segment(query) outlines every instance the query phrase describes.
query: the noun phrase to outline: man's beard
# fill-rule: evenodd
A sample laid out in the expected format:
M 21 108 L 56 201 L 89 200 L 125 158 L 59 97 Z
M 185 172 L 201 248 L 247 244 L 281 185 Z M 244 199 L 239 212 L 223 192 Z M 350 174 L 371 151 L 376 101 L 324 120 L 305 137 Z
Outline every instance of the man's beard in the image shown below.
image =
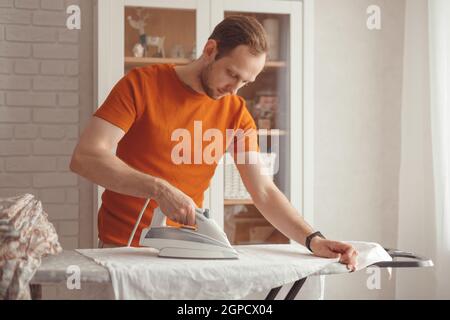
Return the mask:
M 212 99 L 218 100 L 218 97 L 214 96 L 214 91 L 208 84 L 209 77 L 211 72 L 213 62 L 211 62 L 204 68 L 202 70 L 200 74 L 200 81 L 202 88 L 206 95 Z

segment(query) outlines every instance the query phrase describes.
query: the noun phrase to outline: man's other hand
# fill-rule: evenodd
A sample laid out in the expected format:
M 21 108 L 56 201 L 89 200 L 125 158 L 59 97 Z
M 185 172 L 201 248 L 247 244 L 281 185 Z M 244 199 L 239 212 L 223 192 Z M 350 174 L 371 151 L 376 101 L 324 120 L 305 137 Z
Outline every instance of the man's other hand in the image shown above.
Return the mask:
M 352 271 L 356 271 L 358 251 L 351 245 L 346 243 L 325 239 L 318 237 L 314 237 L 311 241 L 310 246 L 314 255 L 319 257 L 330 258 L 339 258 L 339 263 L 346 264 L 348 269 Z

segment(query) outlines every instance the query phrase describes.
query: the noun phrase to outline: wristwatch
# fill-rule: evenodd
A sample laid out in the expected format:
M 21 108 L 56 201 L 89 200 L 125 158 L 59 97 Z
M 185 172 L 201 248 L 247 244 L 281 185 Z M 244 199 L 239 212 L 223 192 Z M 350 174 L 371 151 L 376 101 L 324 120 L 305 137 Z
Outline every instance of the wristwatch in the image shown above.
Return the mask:
M 325 239 L 325 238 L 321 233 L 320 231 L 317 231 L 311 234 L 306 237 L 305 245 L 307 249 L 311 252 L 313 252 L 310 246 L 310 243 L 313 238 L 317 236 L 321 237 L 321 238 Z

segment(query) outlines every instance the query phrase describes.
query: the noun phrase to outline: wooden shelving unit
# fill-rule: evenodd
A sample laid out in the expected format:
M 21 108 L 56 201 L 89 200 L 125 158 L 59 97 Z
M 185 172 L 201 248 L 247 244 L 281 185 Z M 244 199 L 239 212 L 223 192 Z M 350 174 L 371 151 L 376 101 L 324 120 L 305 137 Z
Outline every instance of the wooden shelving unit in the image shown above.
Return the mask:
M 280 190 L 290 196 L 290 200 L 295 207 L 303 208 L 302 198 L 303 183 L 298 183 L 296 179 L 303 181 L 302 167 L 295 164 L 302 162 L 304 152 L 296 140 L 302 137 L 303 129 L 303 98 L 304 86 L 307 81 L 301 81 L 305 75 L 302 37 L 290 37 L 297 30 L 304 30 L 304 7 L 301 1 L 285 1 L 265 0 L 263 6 L 258 0 L 213 0 L 191 1 L 132 0 L 110 1 L 101 0 L 99 4 L 97 26 L 100 32 L 97 41 L 98 78 L 97 83 L 98 98 L 97 105 L 101 104 L 107 97 L 114 84 L 133 68 L 157 64 L 185 65 L 191 62 L 193 56 L 198 57 L 210 35 L 211 27 L 221 22 L 224 17 L 237 14 L 249 15 L 257 19 L 270 30 L 276 20 L 278 25 L 272 29 L 272 34 L 277 40 L 277 46 L 267 55 L 275 60 L 266 61 L 265 67 L 255 82 L 239 90 L 239 95 L 248 101 L 247 105 L 250 112 L 254 111 L 256 120 L 266 117 L 271 120 L 271 130 L 258 130 L 258 139 L 261 145 L 265 143 L 270 151 L 276 152 L 281 165 L 274 180 Z M 205 202 L 215 214 L 218 224 L 231 234 L 236 243 L 289 243 L 279 231 L 266 229 L 269 225 L 261 215 L 251 199 L 225 199 L 224 191 L 225 175 L 218 170 L 211 182 L 208 197 Z M 158 40 L 159 46 L 155 46 L 155 39 L 151 40 L 152 45 L 148 46 L 146 57 L 138 58 L 134 56 L 134 46 L 142 41 L 140 31 L 132 21 L 141 21 L 143 17 L 148 19 L 145 30 L 146 36 L 164 38 L 162 45 Z M 276 108 L 271 114 L 261 114 L 252 109 L 258 102 L 258 98 L 267 94 L 277 96 Z M 99 207 L 103 190 L 99 186 L 95 206 Z M 231 225 L 223 226 L 231 216 L 240 216 Z M 94 218 L 94 238 L 97 237 L 97 220 Z M 258 127 L 270 126 L 267 122 L 263 123 L 255 121 Z M 156 58 L 157 54 L 164 54 L 166 58 Z M 183 56 L 187 58 L 170 58 L 173 56 Z M 279 142 L 279 150 L 273 147 Z M 305 96 L 305 101 L 310 103 L 309 98 Z
M 145 58 L 129 57 L 125 57 L 125 66 L 128 67 L 139 67 L 151 64 L 171 64 L 182 65 L 187 64 L 191 61 L 190 59 L 182 58 L 151 58 L 147 57 Z
M 224 205 L 252 205 L 254 204 L 253 200 L 249 199 L 224 199 Z
M 287 131 L 285 130 L 276 129 L 264 130 L 259 129 L 258 131 L 258 135 L 263 136 L 282 136 L 287 135 Z
M 265 67 L 268 68 L 283 68 L 287 66 L 287 63 L 284 61 L 266 61 Z
M 187 64 L 193 60 L 185 58 L 157 58 L 147 57 L 143 58 L 131 57 L 125 57 L 125 68 L 134 67 L 139 67 L 151 64 L 169 64 L 182 65 Z M 268 68 L 282 68 L 287 66 L 286 62 L 282 61 L 267 61 L 265 66 Z

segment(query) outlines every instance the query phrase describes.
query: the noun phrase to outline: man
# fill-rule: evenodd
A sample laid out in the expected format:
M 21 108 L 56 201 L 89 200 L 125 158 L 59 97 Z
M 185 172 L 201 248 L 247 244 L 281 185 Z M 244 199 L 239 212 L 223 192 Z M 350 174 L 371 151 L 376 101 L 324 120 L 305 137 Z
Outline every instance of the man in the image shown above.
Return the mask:
M 195 207 L 202 207 L 203 193 L 207 189 L 217 164 L 198 160 L 208 146 L 202 146 L 194 129 L 200 123 L 203 131 L 214 130 L 226 135 L 227 128 L 245 132 L 244 139 L 256 132 L 255 123 L 246 108 L 244 100 L 235 94 L 241 87 L 254 81 L 265 65 L 267 45 L 264 29 L 256 19 L 242 16 L 233 16 L 225 19 L 216 27 L 206 44 L 200 58 L 185 66 L 154 65 L 132 70 L 117 83 L 103 104 L 97 111 L 82 135 L 72 157 L 71 170 L 97 184 L 105 187 L 98 219 L 100 241 L 108 245 L 125 245 L 145 200 L 150 198 L 151 202 L 138 228 L 137 235 L 150 223 L 154 207 L 159 206 L 164 214 L 175 224 L 195 225 Z M 224 150 L 232 148 L 235 156 L 244 154 L 244 162 L 236 161 L 241 177 L 257 208 L 269 222 L 289 238 L 308 247 L 316 256 L 337 258 L 351 270 L 355 270 L 357 252 L 350 244 L 325 239 L 308 225 L 268 176 L 261 174 L 260 162 L 247 161 L 260 149 L 254 144 L 244 144 L 244 150 L 238 150 L 228 140 L 216 142 Z M 173 133 L 181 131 L 189 134 L 183 138 L 189 140 L 193 137 L 193 150 L 186 149 L 179 153 Z M 134 237 L 132 244 L 137 247 L 139 237 Z M 179 156 L 187 161 L 179 161 L 173 157 Z M 220 160 L 223 151 L 214 156 Z M 110 151 L 117 146 L 116 156 Z

